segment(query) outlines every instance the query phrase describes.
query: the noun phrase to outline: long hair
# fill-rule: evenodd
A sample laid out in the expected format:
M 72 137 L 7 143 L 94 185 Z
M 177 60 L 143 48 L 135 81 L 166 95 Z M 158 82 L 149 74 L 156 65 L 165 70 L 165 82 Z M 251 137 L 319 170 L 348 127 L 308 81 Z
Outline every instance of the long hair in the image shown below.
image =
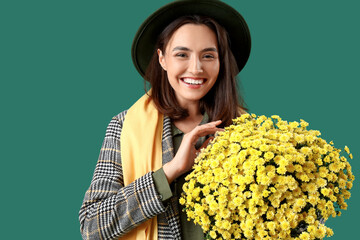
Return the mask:
M 239 93 L 237 85 L 236 78 L 238 71 L 237 64 L 230 48 L 230 44 L 227 32 L 224 28 L 211 18 L 197 15 L 190 15 L 181 17 L 175 20 L 167 26 L 159 36 L 154 53 L 148 66 L 145 75 L 145 79 L 151 84 L 152 88 L 151 96 L 157 108 L 160 112 L 174 120 L 179 120 L 188 117 L 188 111 L 180 106 L 176 98 L 175 93 L 168 80 L 166 71 L 163 70 L 158 60 L 157 49 L 159 49 L 165 54 L 166 47 L 173 33 L 182 26 L 186 24 L 203 24 L 210 28 L 216 35 L 219 49 L 220 69 L 217 80 L 214 85 L 210 90 L 200 101 L 200 111 L 208 114 L 210 121 L 215 120 L 222 120 L 221 126 L 227 126 L 231 124 L 233 119 L 241 115 L 240 110 L 246 110 L 243 99 Z M 146 89 L 146 81 L 145 83 L 145 91 Z

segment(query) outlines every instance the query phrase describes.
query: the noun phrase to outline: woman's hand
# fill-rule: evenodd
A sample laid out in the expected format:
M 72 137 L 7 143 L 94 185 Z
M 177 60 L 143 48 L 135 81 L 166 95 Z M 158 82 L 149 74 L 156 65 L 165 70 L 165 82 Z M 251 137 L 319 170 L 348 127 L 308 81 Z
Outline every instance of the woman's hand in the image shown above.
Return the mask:
M 196 150 L 195 145 L 199 138 L 210 134 L 214 134 L 217 131 L 223 131 L 223 129 L 216 127 L 221 123 L 221 119 L 217 121 L 215 121 L 195 127 L 193 130 L 185 134 L 183 138 L 180 146 L 173 160 L 165 164 L 163 167 L 164 172 L 168 180 L 169 184 L 175 179 L 184 173 L 188 172 L 194 164 L 194 160 L 197 154 L 200 150 Z M 203 144 L 201 148 L 206 146 L 210 139 Z

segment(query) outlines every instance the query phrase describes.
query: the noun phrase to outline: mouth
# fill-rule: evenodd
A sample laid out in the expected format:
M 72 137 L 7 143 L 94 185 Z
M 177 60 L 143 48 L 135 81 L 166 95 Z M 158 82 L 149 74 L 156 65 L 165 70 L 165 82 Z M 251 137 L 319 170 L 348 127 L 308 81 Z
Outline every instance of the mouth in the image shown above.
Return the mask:
M 190 78 L 184 77 L 186 78 L 180 78 L 180 80 L 187 84 L 192 85 L 201 85 L 206 82 L 206 79 L 204 78 Z

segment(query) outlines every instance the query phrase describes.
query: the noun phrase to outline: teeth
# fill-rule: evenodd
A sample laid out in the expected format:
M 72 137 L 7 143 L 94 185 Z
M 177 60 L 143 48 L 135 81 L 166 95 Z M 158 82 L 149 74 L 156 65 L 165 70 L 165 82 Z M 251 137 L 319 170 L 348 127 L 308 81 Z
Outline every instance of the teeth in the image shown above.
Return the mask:
M 189 78 L 185 78 L 182 80 L 186 83 L 191 84 L 198 85 L 202 84 L 204 80 L 203 79 L 199 80 L 197 80 Z

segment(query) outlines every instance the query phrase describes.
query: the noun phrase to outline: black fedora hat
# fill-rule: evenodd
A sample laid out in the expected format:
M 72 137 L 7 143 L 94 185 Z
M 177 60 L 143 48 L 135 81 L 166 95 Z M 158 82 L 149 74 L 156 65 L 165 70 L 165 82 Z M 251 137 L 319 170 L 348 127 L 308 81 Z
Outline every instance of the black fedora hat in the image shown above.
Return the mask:
M 246 23 L 240 13 L 230 6 L 218 0 L 177 0 L 166 5 L 157 10 L 144 21 L 137 32 L 133 40 L 131 52 L 133 62 L 138 72 L 143 76 L 154 52 L 157 38 L 166 26 L 179 17 L 187 15 L 199 15 L 211 17 L 227 30 L 230 40 L 230 46 L 237 63 L 239 72 L 244 67 L 249 57 L 251 46 L 250 32 Z

